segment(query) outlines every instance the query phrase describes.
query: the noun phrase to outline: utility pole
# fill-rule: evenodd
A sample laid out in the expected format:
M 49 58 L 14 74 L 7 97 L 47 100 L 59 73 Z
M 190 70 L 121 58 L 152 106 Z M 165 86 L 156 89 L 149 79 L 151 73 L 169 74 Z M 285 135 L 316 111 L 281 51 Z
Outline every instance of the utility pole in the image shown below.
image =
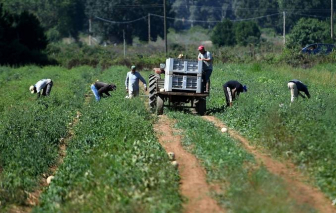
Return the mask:
M 333 0 L 331 0 L 331 39 L 334 40 L 334 30 L 333 27 L 334 29 L 333 18 Z
M 92 20 L 90 16 L 89 23 L 89 46 L 93 45 L 92 44 Z
M 167 19 L 166 14 L 166 0 L 163 0 L 164 14 L 164 32 L 165 48 L 165 53 L 167 57 L 168 52 L 167 41 L 167 26 L 166 17 Z
M 126 56 L 126 43 L 125 34 L 125 30 L 123 30 L 123 39 L 124 53 L 124 59 Z
M 286 13 L 287 12 L 283 11 L 283 42 L 285 46 L 286 42 L 286 27 L 285 29 L 286 25 Z
M 150 43 L 151 39 L 151 31 L 150 18 L 150 13 L 148 13 L 148 43 Z

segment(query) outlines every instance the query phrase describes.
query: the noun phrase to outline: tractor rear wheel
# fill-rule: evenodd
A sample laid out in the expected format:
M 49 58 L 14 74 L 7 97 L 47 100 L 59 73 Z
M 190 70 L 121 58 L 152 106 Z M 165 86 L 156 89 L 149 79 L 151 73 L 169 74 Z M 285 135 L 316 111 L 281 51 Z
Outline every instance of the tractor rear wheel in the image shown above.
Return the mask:
M 150 74 L 149 77 L 149 106 L 151 110 L 155 110 L 156 106 L 157 90 L 157 79 L 161 78 L 160 77 L 159 75 L 154 74 Z

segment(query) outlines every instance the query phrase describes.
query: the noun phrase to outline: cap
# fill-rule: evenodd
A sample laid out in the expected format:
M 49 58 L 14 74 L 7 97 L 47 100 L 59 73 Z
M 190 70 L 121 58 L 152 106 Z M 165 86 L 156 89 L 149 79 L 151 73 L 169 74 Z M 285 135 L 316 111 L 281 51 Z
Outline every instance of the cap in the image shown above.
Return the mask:
M 198 50 L 204 50 L 204 46 L 202 45 L 198 47 Z
M 30 91 L 33 95 L 34 92 L 34 88 L 35 88 L 32 84 L 29 88 Z
M 247 86 L 245 84 L 243 87 L 244 92 L 247 92 Z
M 179 54 L 178 58 L 181 59 L 185 56 L 183 54 Z
M 132 70 L 137 68 L 135 67 L 137 66 L 132 65 L 134 66 L 131 66 L 131 68 Z

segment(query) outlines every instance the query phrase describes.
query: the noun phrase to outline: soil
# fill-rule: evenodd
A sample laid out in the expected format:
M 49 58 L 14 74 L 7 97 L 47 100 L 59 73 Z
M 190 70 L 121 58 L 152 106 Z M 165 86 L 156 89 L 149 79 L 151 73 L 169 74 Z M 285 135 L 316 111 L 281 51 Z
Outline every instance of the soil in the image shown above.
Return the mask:
M 319 212 L 328 213 L 336 212 L 336 209 L 331 205 L 331 201 L 317 188 L 308 184 L 309 180 L 310 179 L 297 170 L 294 164 L 289 162 L 280 162 L 275 160 L 271 158 L 269 154 L 265 154 L 264 150 L 260 150 L 253 146 L 251 146 L 249 141 L 234 130 L 228 129 L 228 134 L 233 138 L 240 141 L 246 150 L 255 156 L 256 160 L 261 164 L 265 166 L 270 172 L 281 177 L 285 180 L 290 196 L 294 199 L 299 203 L 308 205 L 313 207 L 319 211 Z M 204 119 L 214 123 L 221 130 L 223 127 L 228 128 L 225 124 L 218 119 L 212 116 L 203 116 Z
M 79 122 L 79 119 L 81 115 L 79 111 L 77 111 L 77 115 L 76 116 L 73 120 L 71 124 L 68 128 L 68 133 L 66 137 L 62 139 L 61 138 L 59 149 L 59 157 L 57 162 L 55 166 L 50 167 L 48 174 L 43 174 L 39 185 L 35 191 L 28 193 L 28 197 L 24 205 L 20 206 L 12 206 L 8 212 L 11 213 L 22 213 L 31 212 L 33 208 L 39 204 L 39 198 L 44 189 L 44 188 L 48 186 L 47 182 L 47 178 L 52 175 L 56 175 L 55 174 L 58 168 L 63 162 L 64 159 L 66 155 L 66 148 L 68 143 L 72 138 L 74 135 L 73 127 Z M 89 97 L 86 97 L 86 102 Z
M 176 160 L 179 164 L 178 168 L 181 180 L 180 181 L 180 190 L 182 195 L 187 198 L 187 202 L 183 203 L 184 212 L 187 213 L 205 213 L 226 212 L 221 208 L 220 208 L 216 201 L 209 196 L 210 192 L 213 191 L 213 186 L 209 186 L 206 181 L 206 173 L 204 169 L 200 164 L 195 156 L 186 151 L 182 146 L 181 141 L 181 136 L 178 131 L 173 129 L 172 126 L 175 123 L 164 115 L 158 117 L 159 118 L 158 122 L 154 125 L 154 129 L 160 143 L 164 148 L 168 152 L 174 152 Z

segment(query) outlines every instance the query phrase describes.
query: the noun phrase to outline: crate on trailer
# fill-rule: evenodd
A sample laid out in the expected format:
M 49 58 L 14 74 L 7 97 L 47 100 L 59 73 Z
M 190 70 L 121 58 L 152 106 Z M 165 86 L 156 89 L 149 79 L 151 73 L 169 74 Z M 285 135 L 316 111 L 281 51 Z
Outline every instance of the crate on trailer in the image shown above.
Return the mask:
M 165 71 L 166 75 L 181 74 L 185 74 L 187 75 L 192 74 L 200 76 L 202 75 L 202 61 L 186 59 L 179 59 L 170 58 L 166 59 L 166 67 Z
M 202 78 L 201 76 L 183 75 L 167 75 L 166 74 L 164 87 L 165 91 L 186 91 L 190 92 L 201 93 Z

